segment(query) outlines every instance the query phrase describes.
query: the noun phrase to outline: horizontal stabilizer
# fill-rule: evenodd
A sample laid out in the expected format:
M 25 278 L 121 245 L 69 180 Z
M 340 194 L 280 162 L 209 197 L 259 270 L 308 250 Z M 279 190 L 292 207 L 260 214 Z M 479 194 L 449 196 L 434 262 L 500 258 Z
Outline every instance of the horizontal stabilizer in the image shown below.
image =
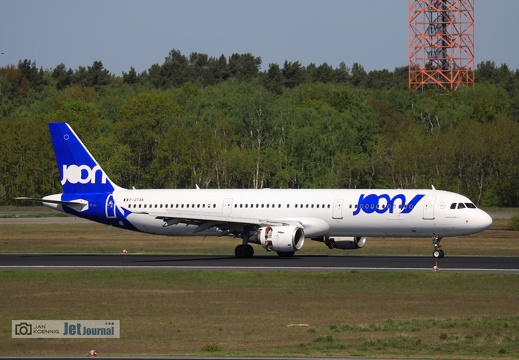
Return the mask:
M 60 205 L 63 206 L 67 206 L 71 208 L 76 211 L 80 212 L 88 209 L 88 201 L 81 199 L 69 201 L 56 200 L 47 198 L 40 198 L 20 197 L 16 197 L 15 200 L 40 202 L 44 205 L 46 205 L 52 208 L 55 208 Z M 51 206 L 55 204 L 56 206 Z
M 69 201 L 51 200 L 40 198 L 20 197 L 18 197 L 14 200 L 31 201 L 46 203 L 49 203 L 54 204 L 71 206 L 74 205 L 84 205 L 83 200 L 73 201 Z

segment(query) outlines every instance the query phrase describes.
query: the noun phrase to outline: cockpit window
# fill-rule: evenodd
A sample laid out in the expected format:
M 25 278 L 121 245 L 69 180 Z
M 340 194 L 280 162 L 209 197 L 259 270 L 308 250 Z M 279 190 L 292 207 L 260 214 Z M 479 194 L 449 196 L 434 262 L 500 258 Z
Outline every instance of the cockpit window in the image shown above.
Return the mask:
M 468 208 L 475 209 L 477 208 L 475 204 L 471 203 L 452 203 L 450 207 L 450 209 L 463 209 Z

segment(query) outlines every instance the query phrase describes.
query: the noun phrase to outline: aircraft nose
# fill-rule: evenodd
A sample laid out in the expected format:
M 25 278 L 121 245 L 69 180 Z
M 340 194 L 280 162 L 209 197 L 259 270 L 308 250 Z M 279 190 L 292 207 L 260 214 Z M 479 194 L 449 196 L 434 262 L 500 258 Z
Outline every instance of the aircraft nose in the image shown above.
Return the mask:
M 484 211 L 480 210 L 480 213 L 478 217 L 478 224 L 481 229 L 484 230 L 488 229 L 492 224 L 493 221 L 490 215 Z

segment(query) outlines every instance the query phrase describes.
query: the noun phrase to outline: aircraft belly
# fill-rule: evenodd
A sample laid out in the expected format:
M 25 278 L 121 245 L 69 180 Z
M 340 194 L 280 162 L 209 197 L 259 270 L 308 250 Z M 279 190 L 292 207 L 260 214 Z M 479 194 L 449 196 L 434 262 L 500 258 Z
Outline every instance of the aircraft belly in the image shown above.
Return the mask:
M 383 237 L 425 237 L 430 236 L 437 231 L 435 221 L 426 221 L 421 219 L 411 219 L 407 216 L 398 214 L 390 215 L 385 215 L 384 221 L 380 221 L 378 214 L 371 214 L 360 217 L 350 218 L 346 218 L 333 224 L 329 235 L 340 236 L 360 236 Z

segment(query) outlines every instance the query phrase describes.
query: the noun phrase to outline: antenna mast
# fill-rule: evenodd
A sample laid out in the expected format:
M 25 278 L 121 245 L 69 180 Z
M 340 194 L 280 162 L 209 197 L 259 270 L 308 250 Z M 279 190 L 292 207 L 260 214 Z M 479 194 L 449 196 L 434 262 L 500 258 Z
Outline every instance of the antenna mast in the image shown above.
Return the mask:
M 474 0 L 409 0 L 409 87 L 414 90 L 422 90 L 439 87 L 449 91 L 455 90 L 461 85 L 474 86 Z

